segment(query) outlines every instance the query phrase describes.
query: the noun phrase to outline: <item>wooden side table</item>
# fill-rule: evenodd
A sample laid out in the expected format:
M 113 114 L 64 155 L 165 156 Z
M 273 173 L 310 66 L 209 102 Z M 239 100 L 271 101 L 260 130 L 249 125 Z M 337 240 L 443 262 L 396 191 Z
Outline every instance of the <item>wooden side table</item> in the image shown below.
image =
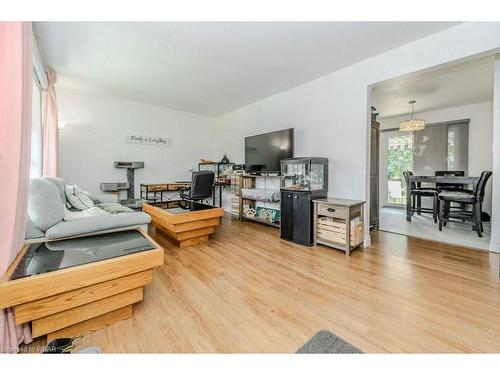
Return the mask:
M 344 251 L 346 255 L 350 255 L 351 250 L 359 246 L 364 240 L 364 207 L 365 201 L 334 198 L 313 199 L 314 209 L 314 222 L 313 226 L 314 232 L 313 236 L 314 240 L 314 245 L 321 244 Z

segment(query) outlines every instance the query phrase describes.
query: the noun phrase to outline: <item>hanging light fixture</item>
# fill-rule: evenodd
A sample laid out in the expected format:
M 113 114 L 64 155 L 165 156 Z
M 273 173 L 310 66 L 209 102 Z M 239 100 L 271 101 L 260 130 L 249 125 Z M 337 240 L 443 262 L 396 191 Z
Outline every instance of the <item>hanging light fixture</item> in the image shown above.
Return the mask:
M 408 132 L 422 130 L 425 128 L 425 121 L 422 119 L 415 119 L 414 116 L 415 114 L 414 105 L 416 102 L 415 100 L 411 100 L 410 102 L 409 100 L 410 110 L 410 114 L 409 112 L 410 117 L 409 120 L 404 121 L 400 122 L 400 125 L 399 130 Z

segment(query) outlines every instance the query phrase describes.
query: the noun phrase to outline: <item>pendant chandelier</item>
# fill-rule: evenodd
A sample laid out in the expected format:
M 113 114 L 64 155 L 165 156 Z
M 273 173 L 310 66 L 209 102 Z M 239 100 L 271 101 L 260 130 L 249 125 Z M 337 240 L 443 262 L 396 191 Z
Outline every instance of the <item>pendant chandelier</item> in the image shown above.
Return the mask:
M 414 118 L 415 114 L 414 105 L 417 102 L 414 100 L 410 100 L 412 101 L 409 101 L 410 110 L 409 115 L 409 120 L 404 121 L 400 122 L 400 125 L 399 130 L 408 132 L 422 130 L 425 128 L 425 121 L 422 119 L 416 119 Z

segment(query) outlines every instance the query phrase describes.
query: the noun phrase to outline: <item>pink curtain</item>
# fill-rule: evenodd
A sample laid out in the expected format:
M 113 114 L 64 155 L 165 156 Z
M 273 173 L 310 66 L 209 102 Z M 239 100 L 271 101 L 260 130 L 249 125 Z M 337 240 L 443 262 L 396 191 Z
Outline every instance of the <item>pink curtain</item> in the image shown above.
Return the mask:
M 47 90 L 43 94 L 43 113 L 42 130 L 43 134 L 42 149 L 42 175 L 53 177 L 58 176 L 59 172 L 58 157 L 59 144 L 58 131 L 58 112 L 55 89 L 54 85 L 58 79 L 56 73 L 52 68 L 47 68 L 46 72 L 48 84 Z
M 29 178 L 31 140 L 32 90 L 32 76 L 33 72 L 32 57 L 32 31 L 30 22 L 0 22 L 0 176 L 0 200 L 2 207 L 0 218 L 0 275 L 4 274 L 10 263 L 23 245 L 25 232 Z M 1 309 L 0 314 L 0 352 L 18 351 L 18 345 L 23 341 L 27 343 L 31 341 L 31 336 L 28 325 L 15 326 L 12 309 Z

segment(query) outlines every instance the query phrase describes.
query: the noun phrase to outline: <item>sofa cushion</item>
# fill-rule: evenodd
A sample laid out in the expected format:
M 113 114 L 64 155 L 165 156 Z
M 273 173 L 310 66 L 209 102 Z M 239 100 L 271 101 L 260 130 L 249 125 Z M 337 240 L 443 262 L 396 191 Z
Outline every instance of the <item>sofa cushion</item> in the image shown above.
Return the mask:
M 117 228 L 143 225 L 147 224 L 151 221 L 151 217 L 147 214 L 143 212 L 134 212 L 111 215 L 105 215 L 73 221 L 64 221 L 57 224 L 47 230 L 45 234 L 46 238 L 51 239 L 91 234 L 95 232 Z
M 58 177 L 43 177 L 47 180 L 55 184 L 58 190 L 63 204 L 66 205 L 67 201 L 66 202 L 66 197 L 64 189 L 65 185 L 64 180 Z
M 66 221 L 75 221 L 84 219 L 92 217 L 95 217 L 103 215 L 110 215 L 110 213 L 98 207 L 93 207 L 91 208 L 79 211 L 71 211 L 67 210 L 63 220 Z
M 128 207 L 122 205 L 118 203 L 101 203 L 96 206 L 111 214 L 123 213 L 130 212 L 134 212 L 134 210 Z
M 32 221 L 28 216 L 26 224 L 25 239 L 29 239 L 44 238 L 44 234 L 41 230 L 34 226 L 34 225 Z
M 118 203 L 119 199 L 117 195 L 111 194 L 91 194 L 90 197 L 94 202 L 95 204 L 114 203 Z
M 65 209 L 58 190 L 55 184 L 43 178 L 35 178 L 30 181 L 28 201 L 28 214 L 34 225 L 39 229 L 43 231 L 62 221 L 65 213 Z
M 65 185 L 65 192 L 66 198 L 71 205 L 73 207 L 79 210 L 83 210 L 94 207 L 95 205 L 93 201 L 90 197 L 89 194 L 81 189 L 76 185 Z

